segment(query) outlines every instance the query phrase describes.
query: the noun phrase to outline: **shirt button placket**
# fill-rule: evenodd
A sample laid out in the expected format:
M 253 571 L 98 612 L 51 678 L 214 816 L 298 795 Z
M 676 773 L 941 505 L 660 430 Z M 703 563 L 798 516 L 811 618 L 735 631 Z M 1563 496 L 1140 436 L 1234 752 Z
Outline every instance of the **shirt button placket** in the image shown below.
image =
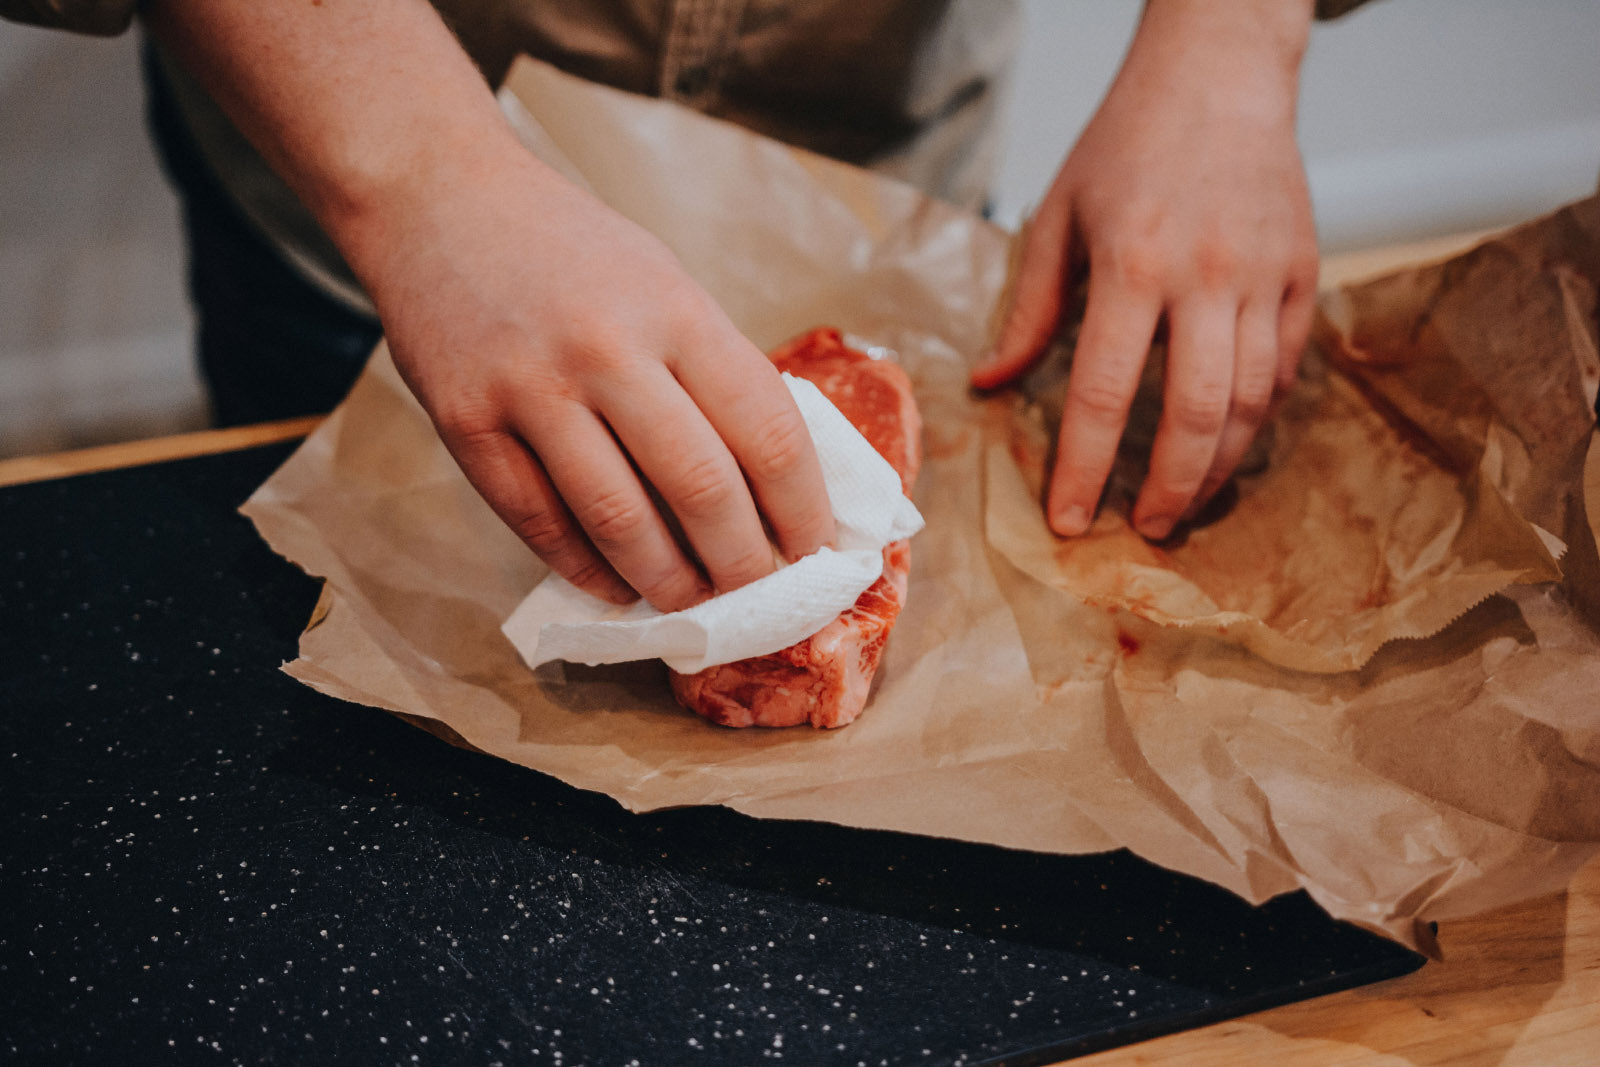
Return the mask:
M 692 106 L 703 104 L 716 90 L 722 68 L 735 43 L 745 0 L 669 0 L 667 25 L 658 88 L 661 95 Z

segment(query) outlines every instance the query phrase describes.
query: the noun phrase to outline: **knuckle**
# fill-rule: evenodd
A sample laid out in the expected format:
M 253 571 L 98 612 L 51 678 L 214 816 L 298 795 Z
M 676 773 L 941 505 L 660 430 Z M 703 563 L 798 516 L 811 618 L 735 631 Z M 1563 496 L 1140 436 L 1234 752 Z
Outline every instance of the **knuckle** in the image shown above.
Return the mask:
M 589 592 L 598 593 L 611 590 L 615 582 L 611 568 L 600 559 L 588 553 L 571 553 L 557 563 L 549 559 L 545 560 L 574 586 Z
M 706 343 L 727 343 L 728 334 L 737 335 L 717 303 L 706 290 L 679 270 L 675 275 L 675 281 L 664 289 L 664 306 L 668 315 L 668 326 L 675 329 L 677 335 L 687 338 L 697 338 Z
M 638 592 L 653 606 L 662 611 L 676 611 L 690 606 L 699 600 L 705 591 L 697 573 L 687 565 L 679 564 L 646 576 L 635 583 Z
M 771 572 L 773 568 L 771 548 L 764 545 L 745 551 L 728 560 L 721 561 L 716 570 L 717 586 L 720 591 L 735 588 L 762 577 Z
M 1158 293 L 1163 285 L 1167 270 L 1168 258 L 1164 249 L 1156 242 L 1140 240 L 1118 243 L 1107 247 L 1099 258 L 1099 263 L 1115 282 L 1125 289 L 1139 293 Z
M 586 366 L 575 360 L 588 357 L 575 357 L 574 361 L 525 358 L 509 362 L 494 385 L 495 396 L 500 408 L 509 411 L 519 409 L 543 415 L 553 413 L 564 406 L 585 405 L 584 390 Z
M 817 509 L 812 518 L 795 528 L 785 531 L 784 546 L 791 556 L 797 557 L 811 554 L 832 540 L 835 530 L 834 518 L 826 507 Z
M 582 514 L 583 525 L 598 548 L 604 553 L 635 544 L 643 537 L 650 524 L 649 507 L 642 495 L 622 490 L 614 490 L 600 494 L 588 502 Z
M 552 566 L 566 553 L 572 531 L 564 516 L 548 509 L 533 509 L 515 513 L 506 517 L 507 524 L 517 536 L 548 564 Z
M 431 406 L 430 415 L 441 437 L 451 446 L 473 453 L 483 451 L 495 445 L 504 432 L 502 423 L 495 415 L 490 404 L 475 399 L 459 398 L 435 401 Z
M 1262 423 L 1269 414 L 1273 392 L 1272 383 L 1267 381 L 1267 388 L 1242 392 L 1234 398 L 1231 411 L 1231 415 L 1245 425 L 1253 427 Z
M 649 339 L 653 334 L 622 313 L 586 317 L 580 322 L 572 322 L 562 333 L 558 344 L 552 346 L 548 357 L 537 362 L 548 364 L 554 379 L 560 382 L 585 383 L 595 381 L 607 382 L 625 379 L 636 371 L 640 363 L 653 358 L 656 349 Z M 539 373 L 530 366 L 529 373 Z
M 1132 399 L 1133 391 L 1130 383 L 1106 374 L 1079 371 L 1069 383 L 1070 400 L 1075 416 L 1106 424 L 1120 424 L 1125 418 Z
M 1212 436 L 1221 432 L 1228 414 L 1231 400 L 1230 391 L 1226 386 L 1218 383 L 1204 383 L 1190 388 L 1174 398 L 1168 409 L 1168 415 L 1176 428 L 1187 434 L 1197 436 Z
M 714 456 L 695 460 L 677 479 L 676 490 L 672 504 L 681 517 L 692 518 L 722 515 L 729 509 L 734 500 L 734 485 L 729 473 Z
M 1241 381 L 1232 400 L 1231 416 L 1252 427 L 1260 424 L 1268 416 L 1277 384 L 1277 365 L 1266 367 L 1266 373 L 1253 374 Z
M 1202 288 L 1209 290 L 1225 289 L 1235 284 L 1241 273 L 1241 256 L 1233 247 L 1225 242 L 1212 240 L 1202 243 L 1194 254 L 1193 267 L 1196 279 Z
M 588 332 L 581 339 L 572 341 L 562 348 L 560 362 L 565 377 L 579 381 L 588 381 L 595 378 L 608 378 L 617 375 L 629 361 L 630 347 L 615 327 L 599 326 Z
M 804 421 L 796 415 L 786 415 L 766 422 L 759 430 L 750 449 L 748 474 L 758 482 L 783 480 L 800 469 L 811 452 L 813 445 Z

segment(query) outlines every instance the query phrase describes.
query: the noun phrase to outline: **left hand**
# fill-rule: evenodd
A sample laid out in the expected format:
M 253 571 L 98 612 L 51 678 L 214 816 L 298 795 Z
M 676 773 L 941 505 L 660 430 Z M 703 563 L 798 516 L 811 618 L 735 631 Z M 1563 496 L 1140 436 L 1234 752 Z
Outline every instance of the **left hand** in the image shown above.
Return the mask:
M 1146 538 L 1163 539 L 1222 485 L 1243 456 L 1279 395 L 1291 385 L 1310 327 L 1317 274 L 1317 252 L 1309 196 L 1293 127 L 1299 64 L 1311 15 L 1309 0 L 1150 0 L 1131 50 L 1107 97 L 1062 166 L 1025 236 L 1013 300 L 994 351 L 973 373 L 973 385 L 987 390 L 1014 380 L 1042 355 L 1056 329 L 1075 274 L 1087 269 L 1089 298 L 1073 361 L 1047 506 L 1050 526 L 1063 537 L 1087 530 L 1114 459 L 1151 341 L 1164 321 L 1169 344 L 1163 410 L 1148 469 L 1131 517 Z

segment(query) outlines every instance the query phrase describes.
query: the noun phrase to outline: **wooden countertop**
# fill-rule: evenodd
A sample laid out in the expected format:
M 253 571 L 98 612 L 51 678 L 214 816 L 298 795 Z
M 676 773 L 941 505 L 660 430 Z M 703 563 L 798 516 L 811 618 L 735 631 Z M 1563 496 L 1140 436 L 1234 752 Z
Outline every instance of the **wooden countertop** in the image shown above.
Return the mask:
M 58 453 L 0 459 L 0 487 L 169 460 L 227 452 L 306 436 L 321 422 L 322 416 L 310 416 L 236 428 L 200 431 L 144 440 L 138 440 Z
M 1334 1065 L 1356 1067 L 1411 1065 L 1480 1065 L 1552 1067 L 1600 1064 L 1600 860 L 1590 861 L 1565 892 L 1440 926 L 1443 962 L 1431 962 L 1409 975 L 1074 1060 L 1073 1065 L 1182 1065 L 1186 1067 Z
M 1328 1065 L 1351 1067 L 1440 1064 L 1507 1067 L 1600 1064 L 1600 861 L 1597 857 L 1578 874 L 1566 892 L 1443 925 L 1438 935 L 1445 958 L 1406 976 L 1073 1060 L 1073 1065 L 1183 1065 L 1189 1067 Z M 227 430 L 194 433 L 52 455 L 0 460 L 0 486 L 247 447 L 304 436 L 319 423 L 315 417 Z M 1327 286 L 1403 264 L 1444 256 L 1480 235 L 1467 235 L 1325 259 L 1321 281 Z

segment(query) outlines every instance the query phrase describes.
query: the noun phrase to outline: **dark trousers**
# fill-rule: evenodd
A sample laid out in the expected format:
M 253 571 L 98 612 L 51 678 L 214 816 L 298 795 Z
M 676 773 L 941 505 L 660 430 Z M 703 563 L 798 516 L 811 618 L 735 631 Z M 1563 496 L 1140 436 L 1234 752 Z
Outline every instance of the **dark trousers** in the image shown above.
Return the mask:
M 198 320 L 198 362 L 217 426 L 228 426 L 326 412 L 343 398 L 382 333 L 377 320 L 348 308 L 309 282 L 285 260 L 235 205 L 199 152 L 181 118 L 152 50 L 146 45 L 144 56 L 148 119 L 163 168 L 180 197 L 187 244 L 190 294 Z

